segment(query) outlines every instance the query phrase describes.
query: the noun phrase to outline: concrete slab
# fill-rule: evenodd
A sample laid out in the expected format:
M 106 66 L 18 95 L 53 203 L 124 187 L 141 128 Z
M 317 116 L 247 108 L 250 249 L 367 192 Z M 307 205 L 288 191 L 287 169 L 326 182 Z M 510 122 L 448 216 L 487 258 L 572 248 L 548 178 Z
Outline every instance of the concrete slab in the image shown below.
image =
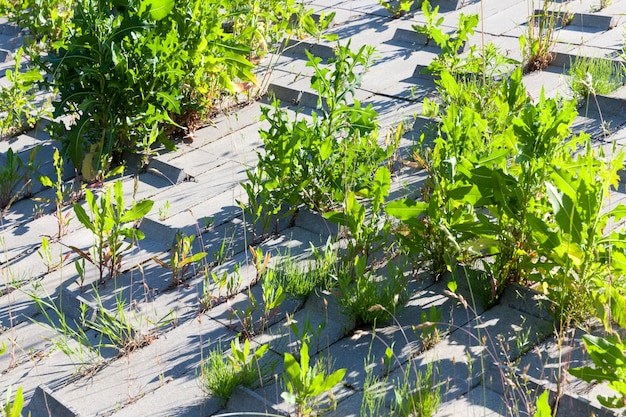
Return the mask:
M 75 408 L 81 415 L 94 415 L 113 412 L 130 404 L 159 388 L 170 378 L 174 379 L 194 375 L 201 358 L 206 355 L 207 350 L 215 347 L 215 343 L 227 343 L 236 335 L 219 323 L 201 315 L 195 319 L 182 324 L 148 346 L 131 353 L 123 360 L 113 362 L 92 377 L 86 377 L 55 391 L 55 396 L 65 404 Z M 107 386 L 107 395 L 103 396 L 99 387 Z M 184 346 L 179 342 L 184 341 Z

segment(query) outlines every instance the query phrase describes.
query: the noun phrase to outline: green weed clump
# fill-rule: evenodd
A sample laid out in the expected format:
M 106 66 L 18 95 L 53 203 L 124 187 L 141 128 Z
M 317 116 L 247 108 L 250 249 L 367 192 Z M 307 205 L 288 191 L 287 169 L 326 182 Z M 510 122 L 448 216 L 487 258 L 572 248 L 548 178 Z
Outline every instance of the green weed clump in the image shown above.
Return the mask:
M 623 64 L 609 59 L 586 57 L 578 57 L 570 63 L 568 71 L 568 84 L 573 94 L 576 99 L 585 99 L 590 96 L 599 94 L 602 95 L 611 93 L 624 84 L 626 80 L 626 75 L 624 71 Z
M 221 345 L 211 351 L 208 358 L 201 364 L 199 377 L 202 388 L 208 393 L 217 396 L 222 402 L 225 405 L 237 385 L 243 385 L 249 387 L 262 379 L 262 371 L 259 361 L 264 355 L 269 347 L 269 345 L 264 345 L 252 352 L 249 340 L 246 339 L 242 347 L 238 340 L 231 341 L 231 349 L 230 353 L 225 360 Z

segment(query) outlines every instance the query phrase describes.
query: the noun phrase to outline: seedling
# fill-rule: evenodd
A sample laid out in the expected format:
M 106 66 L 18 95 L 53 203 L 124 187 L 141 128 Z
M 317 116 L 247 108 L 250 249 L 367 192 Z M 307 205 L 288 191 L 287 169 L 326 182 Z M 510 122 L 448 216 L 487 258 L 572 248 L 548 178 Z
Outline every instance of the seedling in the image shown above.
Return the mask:
M 163 205 L 163 206 L 159 208 L 158 213 L 159 211 L 159 219 L 160 221 L 164 221 L 169 215 L 169 211 L 171 207 L 169 201 L 166 201 Z
M 284 362 L 285 370 L 283 377 L 286 389 L 280 396 L 288 403 L 294 405 L 296 416 L 301 417 L 307 417 L 313 415 L 314 412 L 333 409 L 335 405 L 333 397 L 329 396 L 323 400 L 320 397 L 324 394 L 329 394 L 335 385 L 342 381 L 346 372 L 345 368 L 336 371 L 327 376 L 319 361 L 314 365 L 310 365 L 309 348 L 307 343 L 303 341 L 299 354 L 300 358 L 299 361 L 289 353 L 284 353 Z
M 170 268 L 172 272 L 172 285 L 176 286 L 177 285 L 184 282 L 191 267 L 192 268 L 206 257 L 206 252 L 201 252 L 193 253 L 193 242 L 195 238 L 195 235 L 185 236 L 179 231 L 176 235 L 175 243 L 172 249 L 172 254 L 170 260 Z
M 53 164 L 55 168 L 56 178 L 54 182 L 47 176 L 40 176 L 39 180 L 43 186 L 50 187 L 55 190 L 55 199 L 54 201 L 56 208 L 55 214 L 57 218 L 58 232 L 57 237 L 60 238 L 66 234 L 68 225 L 69 225 L 71 213 L 70 210 L 63 214 L 63 209 L 68 199 L 71 199 L 72 193 L 69 187 L 66 186 L 63 180 L 63 160 L 59 153 L 59 149 L 55 149 L 53 156 Z M 42 201 L 50 201 L 48 200 L 36 199 Z

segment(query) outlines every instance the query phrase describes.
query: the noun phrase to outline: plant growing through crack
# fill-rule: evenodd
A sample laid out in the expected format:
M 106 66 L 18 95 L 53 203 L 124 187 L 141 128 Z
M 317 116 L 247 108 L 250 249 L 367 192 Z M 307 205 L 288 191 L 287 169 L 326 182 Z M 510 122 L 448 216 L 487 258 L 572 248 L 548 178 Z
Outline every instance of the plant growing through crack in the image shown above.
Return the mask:
M 248 339 L 244 340 L 243 345 L 239 342 L 239 338 L 231 341 L 231 349 L 225 360 L 223 351 L 220 343 L 209 353 L 209 357 L 201 363 L 199 377 L 201 386 L 206 393 L 217 396 L 224 406 L 231 395 L 233 390 L 239 385 L 250 387 L 257 382 L 262 381 L 264 373 L 267 369 L 260 365 L 260 361 L 266 353 L 269 347 L 269 344 L 262 345 L 253 351 Z
M 71 211 L 63 212 L 63 208 L 66 204 L 66 201 L 76 198 L 78 193 L 72 190 L 72 187 L 67 186 L 63 180 L 63 159 L 60 155 L 58 149 L 55 149 L 53 156 L 53 164 L 55 168 L 56 180 L 52 181 L 48 176 L 43 175 L 38 178 L 40 182 L 43 186 L 53 188 L 55 192 L 55 198 L 54 202 L 56 207 L 55 216 L 56 216 L 58 229 L 57 238 L 59 239 L 66 234 L 71 218 Z M 38 198 L 35 200 L 49 202 L 49 200 Z
M 13 69 L 7 70 L 5 75 L 10 85 L 0 87 L 0 112 L 3 116 L 0 120 L 0 140 L 12 136 L 14 136 L 30 128 L 34 127 L 37 121 L 50 112 L 45 103 L 37 105 L 35 95 L 36 85 L 43 80 L 41 73 L 36 68 L 31 68 L 24 72 L 21 70 L 24 47 L 18 49 L 14 57 L 15 63 Z
M 354 96 L 361 82 L 362 73 L 370 64 L 374 49 L 364 46 L 354 53 L 348 45 L 338 45 L 335 58 L 329 61 L 330 67 L 322 65 L 322 60 L 307 52 L 308 59 L 307 66 L 313 68 L 314 74 L 311 80 L 311 88 L 318 93 L 318 103 L 310 121 L 297 115 L 294 122 L 289 114 L 276 99 L 271 108 L 262 108 L 262 118 L 269 123 L 269 127 L 260 131 L 266 150 L 259 158 L 257 169 L 247 171 L 249 182 L 244 184 L 249 204 L 245 210 L 253 224 L 258 224 L 261 219 L 262 235 L 272 231 L 267 229 L 278 225 L 271 222 L 279 215 L 286 218 L 295 213 L 301 205 L 323 212 L 339 207 L 345 199 L 348 193 L 368 189 L 374 180 L 373 175 L 381 164 L 393 154 L 392 145 L 385 149 L 377 144 L 378 132 L 377 114 L 372 105 L 364 106 Z
M 567 72 L 569 87 L 576 99 L 583 100 L 591 96 L 609 94 L 624 84 L 626 80 L 626 74 L 623 69 L 623 64 L 613 60 L 604 58 L 582 57 L 578 57 L 570 62 L 570 66 Z
M 553 58 L 551 49 L 556 42 L 556 35 L 559 28 L 566 25 L 569 20 L 568 14 L 551 8 L 551 2 L 547 0 L 542 0 L 543 4 L 540 10 L 534 10 L 528 20 L 526 33 L 519 38 L 520 48 L 522 52 L 525 72 L 530 72 L 544 69 L 552 62 Z M 534 0 L 530 3 L 534 8 Z
M 135 227 L 135 223 L 143 218 L 151 209 L 154 201 L 146 200 L 133 203 L 130 208 L 126 209 L 124 200 L 121 180 L 117 180 L 113 186 L 113 195 L 108 187 L 98 199 L 88 188 L 85 192 L 85 198 L 90 214 L 77 202 L 73 205 L 76 216 L 83 226 L 92 232 L 95 240 L 95 244 L 90 254 L 74 246 L 69 246 L 77 254 L 97 268 L 100 284 L 104 283 L 106 277 L 115 278 L 121 270 L 121 264 L 124 253 L 133 247 L 135 242 L 144 238 L 144 234 Z
M 172 285 L 176 286 L 184 282 L 188 274 L 190 269 L 195 269 L 195 266 L 207 256 L 206 252 L 199 252 L 193 253 L 193 242 L 196 236 L 192 235 L 186 236 L 180 231 L 178 231 L 175 238 L 175 242 L 172 248 L 169 266 L 172 272 Z
M 319 361 L 311 366 L 310 360 L 308 343 L 303 340 L 299 353 L 299 361 L 290 353 L 284 352 L 284 362 L 285 370 L 283 375 L 283 379 L 286 390 L 280 395 L 286 402 L 293 405 L 295 409 L 296 416 L 301 417 L 307 417 L 315 414 L 320 411 L 333 409 L 335 405 L 331 392 L 334 387 L 343 380 L 346 372 L 345 368 L 339 369 L 327 375 Z M 328 395 L 323 401 L 320 397 L 323 395 Z

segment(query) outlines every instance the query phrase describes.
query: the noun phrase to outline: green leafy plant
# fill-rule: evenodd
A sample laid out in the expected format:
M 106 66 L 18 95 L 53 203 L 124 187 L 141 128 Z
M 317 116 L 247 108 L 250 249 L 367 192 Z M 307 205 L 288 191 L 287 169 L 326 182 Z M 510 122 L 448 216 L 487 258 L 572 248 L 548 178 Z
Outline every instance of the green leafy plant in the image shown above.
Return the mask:
M 131 248 L 136 240 L 144 239 L 144 234 L 135 227 L 135 223 L 145 216 L 151 209 L 154 201 L 148 200 L 134 202 L 130 208 L 126 209 L 123 195 L 122 182 L 118 179 L 113 186 L 113 195 L 109 187 L 98 200 L 88 188 L 85 192 L 85 197 L 90 216 L 81 205 L 74 203 L 74 210 L 76 217 L 84 227 L 91 231 L 95 239 L 95 245 L 91 254 L 85 252 L 74 246 L 69 247 L 84 259 L 97 267 L 99 275 L 99 282 L 104 283 L 107 269 L 110 278 L 114 278 L 120 271 L 123 253 Z
M 252 353 L 250 342 L 246 338 L 242 347 L 238 339 L 231 341 L 231 348 L 230 353 L 225 360 L 221 345 L 210 352 L 208 359 L 202 362 L 199 376 L 202 388 L 208 393 L 216 396 L 225 404 L 230 397 L 235 387 L 239 385 L 251 386 L 256 382 L 261 380 L 261 368 L 259 362 L 270 346 L 266 344 L 261 346 Z
M 383 279 L 374 275 L 371 271 L 366 271 L 367 266 L 364 258 L 357 256 L 354 260 L 353 269 L 349 272 L 343 272 L 338 276 L 337 289 L 341 295 L 340 302 L 356 319 L 358 323 L 367 324 L 373 324 L 386 321 L 408 300 L 409 294 L 405 291 L 407 280 L 402 271 L 390 265 L 388 276 Z
M 19 167 L 22 163 L 20 156 L 10 147 L 7 152 L 5 164 L 0 169 L 0 209 L 6 208 L 19 198 L 21 191 L 17 188 L 23 180 L 23 176 L 19 171 Z
M 372 417 L 382 415 L 388 386 L 394 394 L 388 409 L 389 415 L 406 417 L 411 416 L 430 417 L 435 413 L 441 400 L 440 388 L 437 384 L 435 366 L 432 362 L 428 363 L 424 371 L 417 370 L 416 359 L 410 359 L 404 364 L 400 362 L 400 358 L 394 354 L 394 344 L 386 346 L 384 359 L 380 360 L 384 368 L 382 376 L 374 376 L 371 353 L 365 361 L 366 378 L 361 407 L 361 415 Z M 395 383 L 390 383 L 389 371 L 395 361 L 403 369 Z M 376 334 L 374 333 L 371 341 L 376 340 Z
M 316 410 L 320 410 L 322 406 L 320 397 L 324 394 L 329 394 L 333 387 L 342 381 L 346 372 L 345 368 L 335 371 L 327 376 L 318 361 L 314 366 L 310 364 L 309 348 L 307 342 L 303 341 L 299 353 L 300 359 L 298 360 L 290 353 L 284 353 L 284 363 L 285 369 L 283 377 L 286 390 L 280 395 L 286 402 L 295 406 L 295 412 L 298 417 L 311 416 Z M 331 395 L 325 400 L 328 404 L 326 409 L 330 409 L 334 407 L 334 402 Z
M 58 40 L 63 38 L 70 29 L 70 23 L 73 12 L 74 0 L 0 0 L 0 14 L 7 17 L 9 21 L 14 23 L 23 28 L 28 29 L 29 36 L 33 38 L 28 41 L 35 43 L 40 42 L 44 43 L 43 50 L 53 46 Z
M 169 266 L 172 272 L 172 284 L 176 286 L 177 285 L 184 282 L 187 277 L 190 268 L 192 268 L 206 257 L 206 252 L 201 252 L 193 253 L 193 242 L 195 238 L 195 235 L 185 236 L 179 231 L 176 235 L 175 242 L 170 259 L 170 264 Z
M 280 103 L 276 100 L 271 108 L 264 108 L 262 118 L 269 123 L 269 128 L 260 131 L 265 145 L 265 153 L 259 155 L 259 164 L 257 170 L 247 172 L 250 182 L 244 185 L 250 205 L 246 210 L 254 224 L 263 219 L 262 226 L 271 226 L 271 219 L 286 209 L 281 215 L 287 217 L 301 205 L 323 212 L 339 207 L 349 191 L 358 192 L 369 188 L 374 179 L 373 175 L 381 164 L 393 153 L 394 149 L 384 149 L 377 144 L 377 114 L 371 105 L 364 107 L 353 96 L 361 81 L 360 70 L 368 67 L 373 52 L 373 48 L 363 47 L 356 52 L 351 51 L 348 45 L 338 45 L 335 58 L 330 61 L 331 67 L 321 66 L 321 59 L 308 54 L 308 66 L 315 70 L 310 85 L 318 94 L 318 106 L 310 121 L 298 117 L 292 122 L 288 112 L 280 107 Z
M 135 350 L 151 343 L 157 336 L 157 330 L 166 326 L 173 321 L 173 312 L 171 311 L 154 321 L 148 319 L 139 312 L 131 316 L 126 310 L 128 306 L 127 302 L 123 299 L 120 292 L 115 299 L 115 309 L 111 311 L 104 307 L 102 300 L 94 287 L 95 299 L 95 303 L 97 310 L 93 317 L 84 320 L 85 326 L 99 333 L 100 337 L 97 347 L 98 350 L 105 348 L 113 348 L 117 350 L 120 356 L 126 355 Z M 136 328 L 144 325 L 150 325 L 154 328 L 147 332 L 141 332 Z
M 441 400 L 441 395 L 436 383 L 436 374 L 432 362 L 427 365 L 426 372 L 416 371 L 414 384 L 409 382 L 409 378 L 411 371 L 411 367 L 407 365 L 403 382 L 398 382 L 394 388 L 395 400 L 391 408 L 393 414 L 401 416 L 430 417 L 435 413 Z
M 39 119 L 50 112 L 45 103 L 37 105 L 35 99 L 35 93 L 37 84 L 43 80 L 42 76 L 38 69 L 32 68 L 25 71 L 21 70 L 24 48 L 19 48 L 14 56 L 15 62 L 13 69 L 7 70 L 5 75 L 10 85 L 0 87 L 0 113 L 2 116 L 0 119 L 0 139 L 16 135 L 34 126 Z
M 53 271 L 62 266 L 64 262 L 68 259 L 71 253 L 69 251 L 64 255 L 60 254 L 60 259 L 57 261 L 53 260 L 53 255 L 50 248 L 50 240 L 46 236 L 42 236 L 41 246 L 38 251 L 40 257 L 46 266 L 48 273 Z
M 91 366 L 98 366 L 100 359 L 99 350 L 99 346 L 92 344 L 89 336 L 85 330 L 85 325 L 87 317 L 87 308 L 86 304 L 81 304 L 80 317 L 78 321 L 69 319 L 63 310 L 62 299 L 60 296 L 57 302 L 48 294 L 40 283 L 36 282 L 33 286 L 32 291 L 25 292 L 33 301 L 47 324 L 55 330 L 55 336 L 47 339 L 55 349 L 63 353 L 71 362 L 78 372 L 83 372 Z M 35 323 L 44 324 L 36 318 L 31 318 Z
M 603 280 L 600 287 L 593 294 L 596 310 L 596 315 L 604 325 L 606 335 L 603 337 L 589 334 L 583 335 L 583 343 L 594 365 L 568 369 L 571 374 L 588 382 L 608 383 L 608 387 L 614 390 L 617 395 L 611 397 L 597 396 L 600 403 L 611 408 L 626 408 L 626 344 L 623 340 L 622 331 L 626 326 L 626 293 L 623 282 L 617 282 L 615 286 L 613 282 Z
M 379 0 L 379 4 L 384 7 L 387 12 L 394 18 L 398 18 L 403 16 L 409 12 L 415 0 Z
M 60 139 L 64 150 L 75 167 L 87 181 L 97 180 L 111 167 L 119 163 L 125 151 L 149 153 L 152 149 L 145 149 L 158 138 L 158 142 L 171 147 L 164 133 L 165 127 L 190 122 L 192 130 L 196 112 L 206 112 L 224 92 L 235 91 L 235 80 L 256 82 L 251 71 L 252 65 L 246 58 L 250 49 L 241 44 L 222 28 L 223 10 L 229 10 L 227 1 L 209 2 L 190 0 L 176 3 L 162 0 L 133 0 L 121 8 L 113 1 L 77 0 L 72 20 L 72 29 L 63 40 L 62 45 L 40 62 L 59 94 L 55 103 L 55 115 L 75 114 L 76 118 L 68 128 L 59 122 L 53 126 L 54 135 Z
M 57 219 L 58 231 L 57 237 L 60 238 L 66 234 L 71 218 L 71 212 L 69 211 L 63 214 L 63 208 L 65 205 L 67 200 L 70 200 L 76 197 L 72 188 L 67 186 L 63 180 L 63 159 L 60 155 L 58 149 L 55 149 L 53 156 L 53 164 L 55 168 L 56 178 L 54 182 L 47 176 L 39 176 L 40 183 L 44 186 L 53 188 L 55 192 L 55 199 L 54 201 L 56 208 L 55 214 Z M 42 201 L 39 197 L 37 201 Z

